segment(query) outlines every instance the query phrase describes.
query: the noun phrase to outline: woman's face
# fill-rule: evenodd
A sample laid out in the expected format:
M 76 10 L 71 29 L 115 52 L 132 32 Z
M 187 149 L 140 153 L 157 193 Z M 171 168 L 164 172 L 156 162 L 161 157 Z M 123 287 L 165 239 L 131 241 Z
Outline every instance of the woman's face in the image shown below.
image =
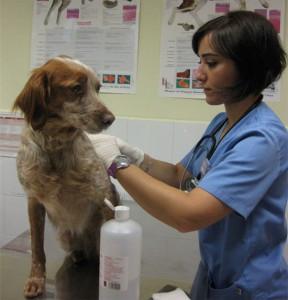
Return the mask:
M 198 54 L 200 58 L 200 63 L 197 72 L 196 78 L 201 84 L 204 90 L 206 96 L 206 100 L 208 104 L 215 105 L 221 104 L 232 101 L 231 96 L 231 91 L 228 90 L 235 85 L 239 77 L 237 69 L 235 64 L 232 60 L 225 57 L 218 53 L 212 48 L 210 40 L 212 35 L 208 34 L 200 41 L 199 47 Z

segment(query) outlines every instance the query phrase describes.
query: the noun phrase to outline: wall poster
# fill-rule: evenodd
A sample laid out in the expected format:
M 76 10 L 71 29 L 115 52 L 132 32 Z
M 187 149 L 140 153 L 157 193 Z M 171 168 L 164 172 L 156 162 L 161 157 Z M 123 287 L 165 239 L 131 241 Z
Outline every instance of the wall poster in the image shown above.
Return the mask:
M 34 0 L 32 37 L 31 54 L 31 67 L 34 68 L 42 64 L 52 57 L 63 54 L 78 59 L 93 68 L 100 78 L 102 87 L 100 92 L 121 93 L 136 93 L 136 84 L 138 45 L 139 15 L 140 11 L 140 0 Z
M 254 11 L 264 16 L 272 23 L 279 34 L 281 39 L 284 39 L 285 0 L 197 0 L 164 0 L 162 23 L 161 50 L 160 57 L 160 96 L 168 97 L 191 98 L 205 99 L 205 95 L 195 77 L 195 73 L 198 66 L 199 59 L 194 53 L 192 49 L 191 42 L 193 34 L 202 24 L 211 19 L 226 13 L 231 10 L 244 9 Z M 264 90 L 264 100 L 275 101 L 280 101 L 280 82 L 276 82 Z

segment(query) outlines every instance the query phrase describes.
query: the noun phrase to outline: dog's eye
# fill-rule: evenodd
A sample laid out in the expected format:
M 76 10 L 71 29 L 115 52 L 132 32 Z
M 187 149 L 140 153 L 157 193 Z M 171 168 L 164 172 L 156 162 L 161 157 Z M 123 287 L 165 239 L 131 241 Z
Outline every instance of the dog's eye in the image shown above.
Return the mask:
M 81 95 L 83 94 L 83 89 L 81 85 L 80 84 L 76 84 L 76 85 L 72 87 L 73 94 L 74 92 L 75 94 L 80 96 Z

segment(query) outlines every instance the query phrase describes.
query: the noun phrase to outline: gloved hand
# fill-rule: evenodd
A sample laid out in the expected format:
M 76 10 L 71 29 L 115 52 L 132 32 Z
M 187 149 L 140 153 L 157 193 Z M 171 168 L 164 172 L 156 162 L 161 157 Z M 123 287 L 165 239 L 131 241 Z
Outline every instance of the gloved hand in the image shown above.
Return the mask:
M 97 134 L 93 135 L 88 135 L 88 136 L 92 143 L 97 154 L 102 160 L 107 170 L 111 165 L 113 161 L 117 156 L 121 154 L 119 147 L 116 140 L 116 137 L 110 135 L 100 134 Z
M 140 166 L 144 159 L 144 152 L 140 149 L 136 147 L 134 147 L 128 144 L 124 141 L 119 138 L 116 138 L 117 143 L 119 147 L 121 154 L 128 156 L 132 164 L 135 164 L 136 166 Z

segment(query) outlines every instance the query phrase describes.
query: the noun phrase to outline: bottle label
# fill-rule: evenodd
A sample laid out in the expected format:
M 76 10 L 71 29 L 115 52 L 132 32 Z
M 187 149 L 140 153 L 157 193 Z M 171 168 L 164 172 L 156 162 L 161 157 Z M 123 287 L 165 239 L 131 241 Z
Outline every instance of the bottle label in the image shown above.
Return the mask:
M 128 288 L 128 257 L 117 257 L 107 256 L 100 254 L 100 283 L 101 287 L 121 291 L 126 291 Z

